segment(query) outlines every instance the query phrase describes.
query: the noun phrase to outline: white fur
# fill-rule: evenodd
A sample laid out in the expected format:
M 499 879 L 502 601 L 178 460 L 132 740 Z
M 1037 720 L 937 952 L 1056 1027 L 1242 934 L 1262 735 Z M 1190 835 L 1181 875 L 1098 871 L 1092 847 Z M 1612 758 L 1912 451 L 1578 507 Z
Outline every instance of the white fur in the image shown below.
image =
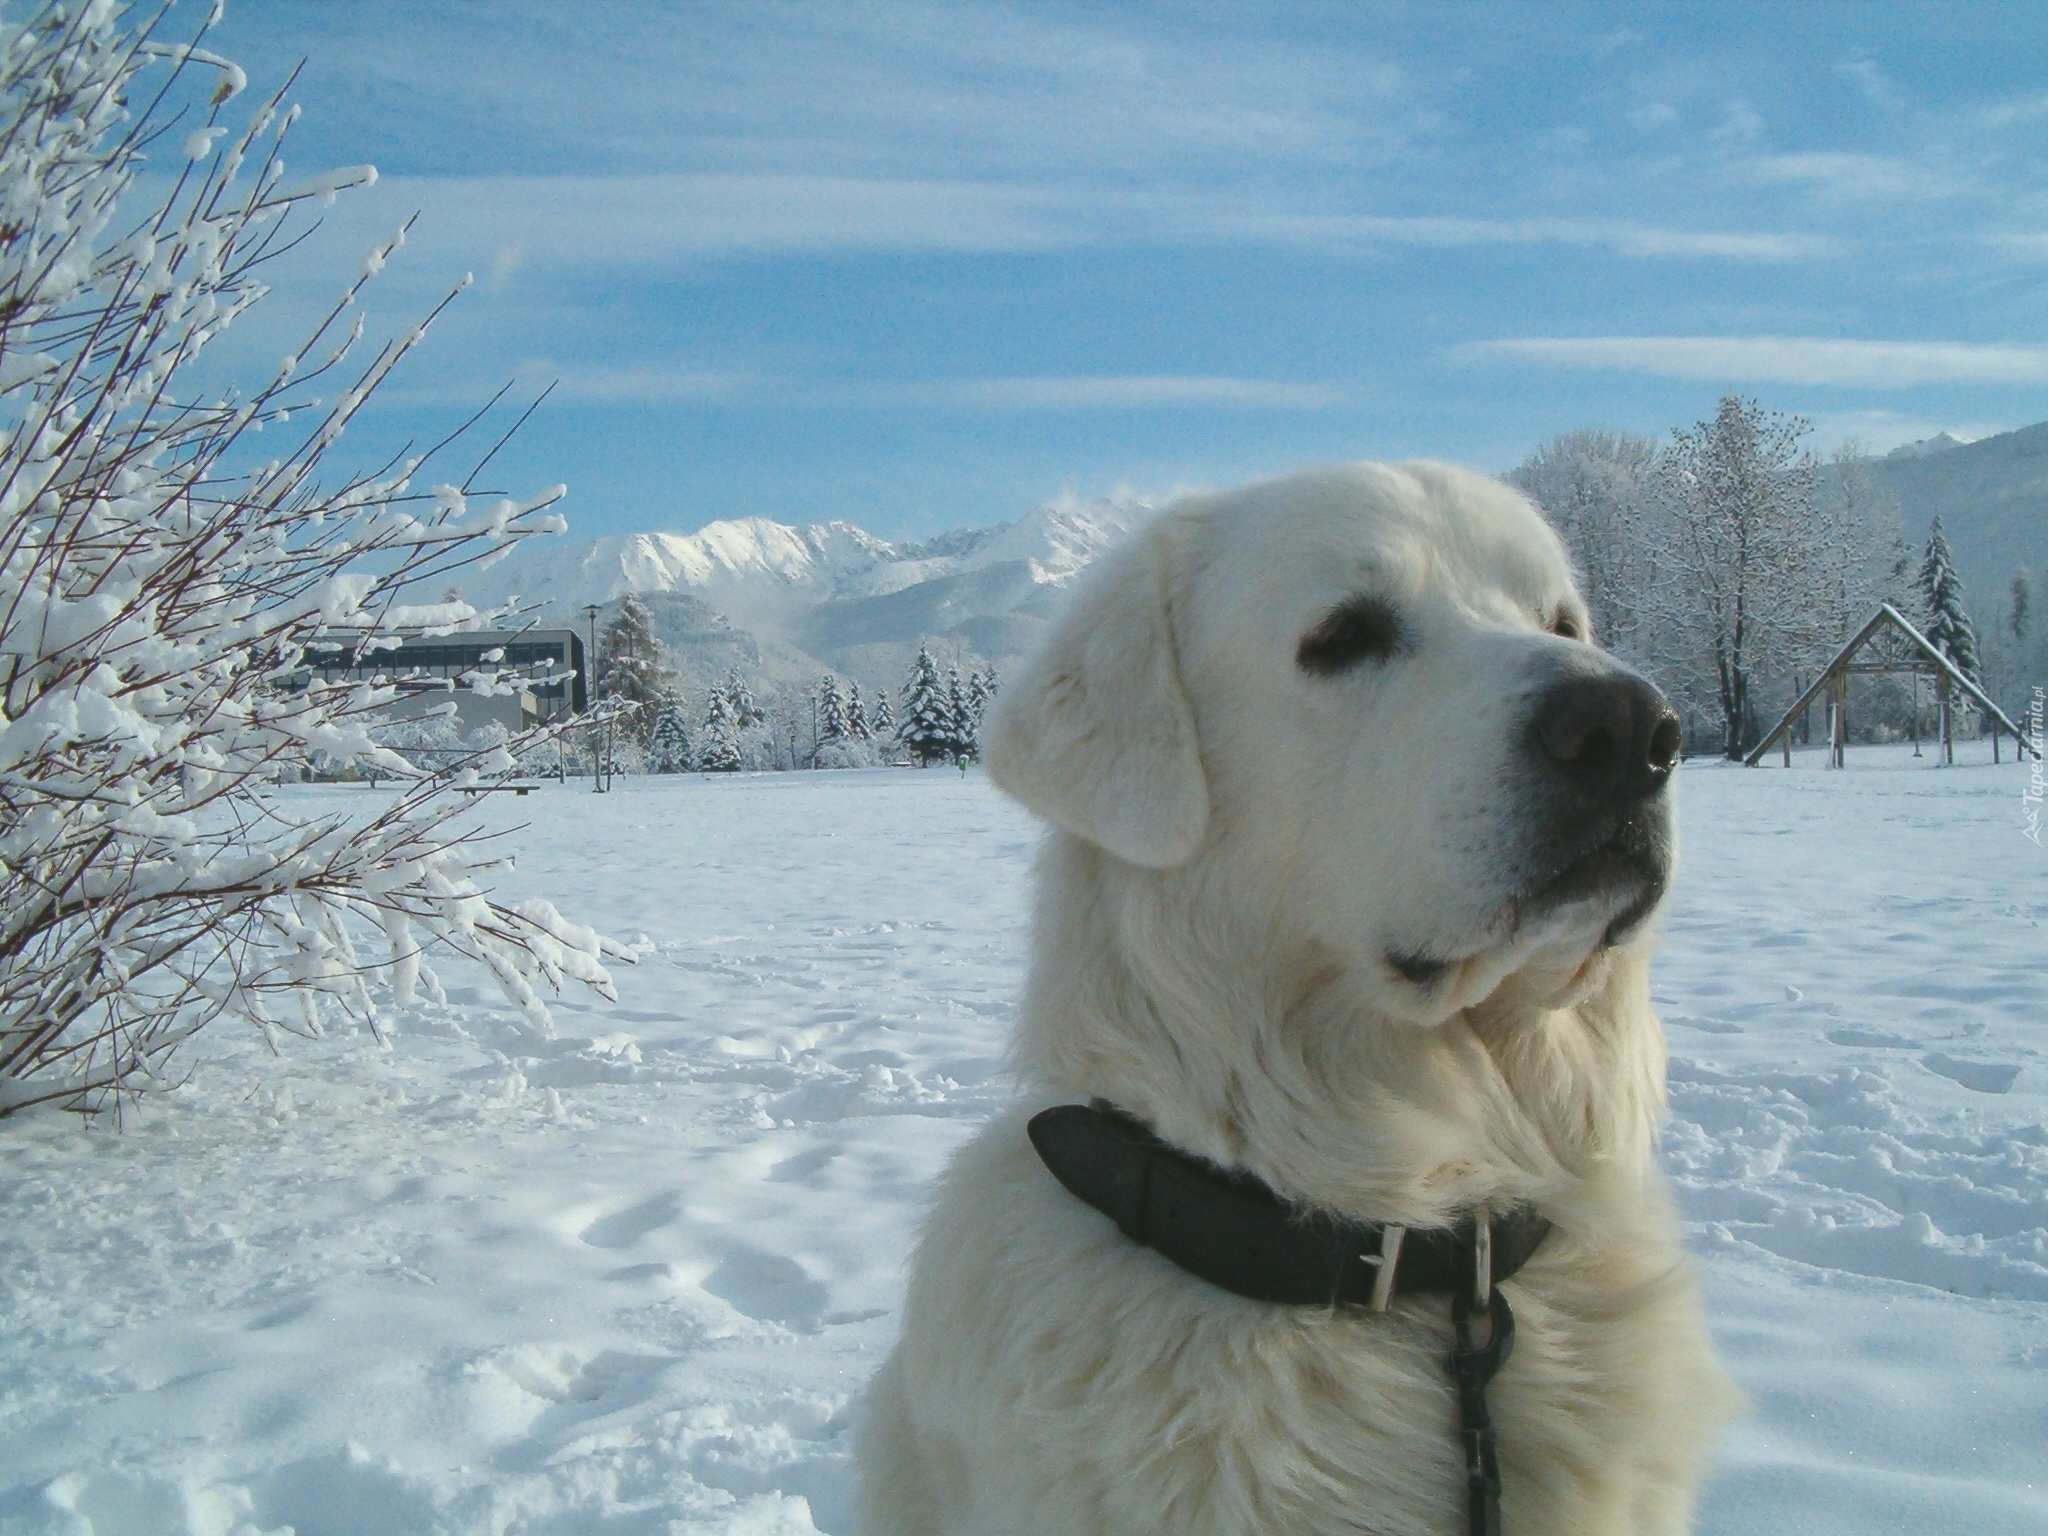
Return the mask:
M 1559 614 L 1586 628 L 1560 544 L 1525 501 L 1493 481 L 1427 465 L 1338 467 L 1178 504 L 1099 564 L 1040 654 L 1005 693 L 985 733 L 992 776 L 1055 827 L 1040 858 L 1032 962 L 1014 1054 L 1026 1098 L 961 1152 L 945 1175 L 912 1266 L 902 1342 L 874 1382 L 862 1426 L 861 1529 L 868 1536 L 1111 1536 L 1461 1532 L 1465 1518 L 1445 1298 L 1402 1298 L 1387 1314 L 1263 1305 L 1216 1290 L 1134 1243 L 1053 1181 L 1026 1141 L 1025 1119 L 1045 1104 L 1110 1098 L 1188 1151 L 1253 1172 L 1293 1199 L 1356 1216 L 1426 1227 L 1470 1206 L 1535 1202 L 1557 1229 L 1507 1289 L 1520 1326 L 1513 1357 L 1488 1394 L 1499 1431 L 1506 1536 L 1683 1532 L 1711 1431 L 1735 1400 L 1711 1352 L 1652 1143 L 1663 1100 L 1663 1045 L 1649 1002 L 1644 940 L 1602 946 L 1610 912 L 1584 903 L 1524 924 L 1507 905 L 1529 811 L 1521 794 L 1529 704 L 1543 680 L 1613 666 L 1590 646 L 1549 632 Z M 1403 615 L 1402 655 L 1333 679 L 1306 676 L 1294 661 L 1299 638 L 1335 605 L 1363 590 L 1388 597 Z M 1422 989 L 1388 968 L 1390 951 L 1455 958 L 1443 985 Z

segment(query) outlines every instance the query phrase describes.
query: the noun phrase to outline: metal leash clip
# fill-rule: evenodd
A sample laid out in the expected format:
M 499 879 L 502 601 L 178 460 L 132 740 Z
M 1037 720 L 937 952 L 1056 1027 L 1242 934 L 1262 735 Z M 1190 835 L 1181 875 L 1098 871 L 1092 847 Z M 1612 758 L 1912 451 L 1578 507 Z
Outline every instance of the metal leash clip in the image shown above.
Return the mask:
M 1469 1536 L 1499 1536 L 1501 1487 L 1494 1430 L 1484 1390 L 1512 1353 L 1515 1324 L 1505 1294 L 1491 1285 L 1490 1225 L 1483 1214 L 1478 1218 L 1474 1239 L 1475 1265 L 1473 1286 L 1454 1293 L 1452 1310 L 1456 1347 L 1448 1362 L 1458 1393 L 1467 1492 Z M 1472 1321 L 1484 1309 L 1490 1324 L 1485 1344 L 1474 1346 Z

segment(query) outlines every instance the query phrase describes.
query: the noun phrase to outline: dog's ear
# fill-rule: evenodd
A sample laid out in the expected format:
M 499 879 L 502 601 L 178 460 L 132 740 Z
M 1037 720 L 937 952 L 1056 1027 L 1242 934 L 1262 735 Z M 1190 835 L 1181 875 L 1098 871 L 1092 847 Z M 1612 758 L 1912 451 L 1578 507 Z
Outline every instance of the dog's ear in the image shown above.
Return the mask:
M 1182 685 L 1166 598 L 1170 524 L 1158 519 L 1099 561 L 1080 583 L 1062 617 L 1016 679 L 1002 690 L 987 722 L 982 746 L 994 782 L 1029 809 L 1128 862 L 1155 869 L 1173 868 L 1193 855 L 1209 822 L 1209 799 L 1192 711 Z

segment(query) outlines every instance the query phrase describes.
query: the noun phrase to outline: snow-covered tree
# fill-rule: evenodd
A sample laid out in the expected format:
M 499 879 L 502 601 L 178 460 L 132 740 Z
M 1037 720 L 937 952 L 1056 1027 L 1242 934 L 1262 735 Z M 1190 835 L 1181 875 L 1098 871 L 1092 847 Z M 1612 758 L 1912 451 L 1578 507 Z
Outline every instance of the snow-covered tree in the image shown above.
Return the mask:
M 957 666 L 949 667 L 947 678 L 947 714 L 951 737 L 950 756 L 955 761 L 974 761 L 979 754 L 973 707 Z
M 652 615 L 641 598 L 630 592 L 620 598 L 618 608 L 600 633 L 597 683 L 599 695 L 632 707 L 624 729 L 643 745 L 650 745 L 660 699 L 674 687 L 674 675 L 667 663 L 664 646 L 654 631 Z
M 1962 582 L 1954 569 L 1952 555 L 1937 515 L 1932 522 L 1919 573 L 1918 584 L 1926 638 L 1939 648 L 1965 676 L 1977 681 L 1980 672 L 1975 628 L 1962 603 Z
M 988 706 L 995 696 L 998 686 L 995 670 L 992 666 L 985 672 L 977 670 L 970 675 L 966 701 L 966 716 L 968 733 L 978 745 L 979 732 Z
M 899 743 L 921 766 L 950 761 L 955 752 L 956 736 L 951 715 L 950 698 L 927 645 L 922 643 L 905 686 L 897 733 Z
M 896 731 L 890 692 L 886 687 L 877 687 L 870 715 L 870 727 L 873 738 L 876 742 L 889 746 L 896 742 Z
M 1818 467 L 1802 445 L 1810 429 L 1805 420 L 1762 409 L 1757 402 L 1731 394 L 1721 399 L 1714 418 L 1674 432 L 1656 467 L 1657 514 L 1651 523 L 1649 544 L 1656 575 L 1646 622 L 1659 631 L 1666 664 L 1660 671 L 1670 690 L 1714 709 L 1720 717 L 1723 748 L 1730 757 L 1740 757 L 1757 725 L 1755 695 L 1760 679 L 1787 672 L 1812 642 L 1819 545 L 1813 508 Z
M 724 688 L 735 730 L 745 730 L 764 725 L 767 720 L 765 713 L 759 708 L 753 694 L 736 667 L 730 670 Z
M 159 42 L 113 3 L 48 4 L 0 22 L 0 1115 L 43 1101 L 88 1111 L 165 1081 L 165 1058 L 208 1022 L 232 1017 L 276 1033 L 318 1034 L 339 1009 L 369 1023 L 435 983 L 426 954 L 435 944 L 481 963 L 538 1028 L 547 1018 L 538 990 L 571 977 L 612 996 L 602 957 L 631 958 L 537 900 L 509 904 L 488 894 L 505 855 L 456 825 L 480 776 L 506 770 L 533 732 L 428 781 L 371 734 L 398 691 L 381 680 L 328 684 L 305 661 L 312 649 L 373 655 L 403 635 L 442 632 L 484 619 L 466 604 L 408 601 L 515 540 L 563 526 L 548 508 L 561 491 L 476 507 L 460 483 L 414 490 L 424 460 L 343 475 L 328 451 L 439 311 L 361 360 L 357 291 L 399 247 L 404 230 L 372 251 L 354 284 L 285 360 L 244 393 L 215 393 L 202 366 L 211 344 L 264 297 L 266 262 L 294 242 L 295 211 L 373 178 L 367 166 L 287 185 L 279 149 L 295 114 L 273 96 L 236 127 L 221 115 L 245 83 L 241 70 L 199 47 Z M 411 782 L 389 805 L 308 819 L 262 790 L 318 754 Z M 486 666 L 471 681 L 494 692 L 522 681 Z
M 851 734 L 845 698 L 840 692 L 837 677 L 827 672 L 820 680 L 816 702 L 818 744 L 822 746 L 842 744 Z
M 692 767 L 692 748 L 681 696 L 671 690 L 663 694 L 656 705 L 647 751 L 648 764 L 651 771 L 661 773 L 686 772 Z
M 738 772 L 744 765 L 738 738 L 739 728 L 727 688 L 713 687 L 709 693 L 706 717 L 699 744 L 697 766 L 703 772 Z
M 1904 602 L 1910 583 L 1912 556 L 1902 534 L 1897 498 L 1877 491 L 1869 475 L 1869 460 L 1855 440 L 1842 443 L 1833 454 L 1828 481 L 1815 506 L 1815 586 L 1811 597 L 1816 663 L 1832 654 L 1881 601 Z
M 1539 505 L 1563 539 L 1577 569 L 1598 636 L 1609 645 L 1626 651 L 1640 619 L 1638 607 L 1647 583 L 1643 519 L 1651 494 L 1658 445 L 1651 439 L 1626 432 L 1583 430 L 1561 434 L 1544 443 L 1505 477 Z
M 2023 567 L 2015 570 L 2010 581 L 2007 627 L 2015 643 L 2024 644 L 2028 636 L 2031 605 L 2031 583 L 2028 571 Z
M 857 741 L 868 742 L 873 734 L 858 683 L 854 681 L 849 683 L 849 693 L 846 708 L 847 731 Z

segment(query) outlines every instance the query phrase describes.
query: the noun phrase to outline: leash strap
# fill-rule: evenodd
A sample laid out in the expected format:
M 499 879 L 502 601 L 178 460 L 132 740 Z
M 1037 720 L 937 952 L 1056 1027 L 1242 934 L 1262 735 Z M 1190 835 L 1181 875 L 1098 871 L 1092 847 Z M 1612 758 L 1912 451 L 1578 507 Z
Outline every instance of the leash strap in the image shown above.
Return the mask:
M 1495 1433 L 1484 1390 L 1510 1356 L 1514 1338 L 1514 1318 L 1504 1292 L 1494 1287 L 1484 1302 L 1476 1301 L 1471 1290 L 1462 1289 L 1454 1294 L 1452 1310 L 1456 1346 L 1448 1361 L 1458 1394 L 1468 1502 L 1468 1536 L 1500 1536 L 1501 1482 L 1497 1458 Z M 1473 1334 L 1474 1310 L 1484 1308 L 1491 1324 L 1485 1344 L 1474 1346 Z

